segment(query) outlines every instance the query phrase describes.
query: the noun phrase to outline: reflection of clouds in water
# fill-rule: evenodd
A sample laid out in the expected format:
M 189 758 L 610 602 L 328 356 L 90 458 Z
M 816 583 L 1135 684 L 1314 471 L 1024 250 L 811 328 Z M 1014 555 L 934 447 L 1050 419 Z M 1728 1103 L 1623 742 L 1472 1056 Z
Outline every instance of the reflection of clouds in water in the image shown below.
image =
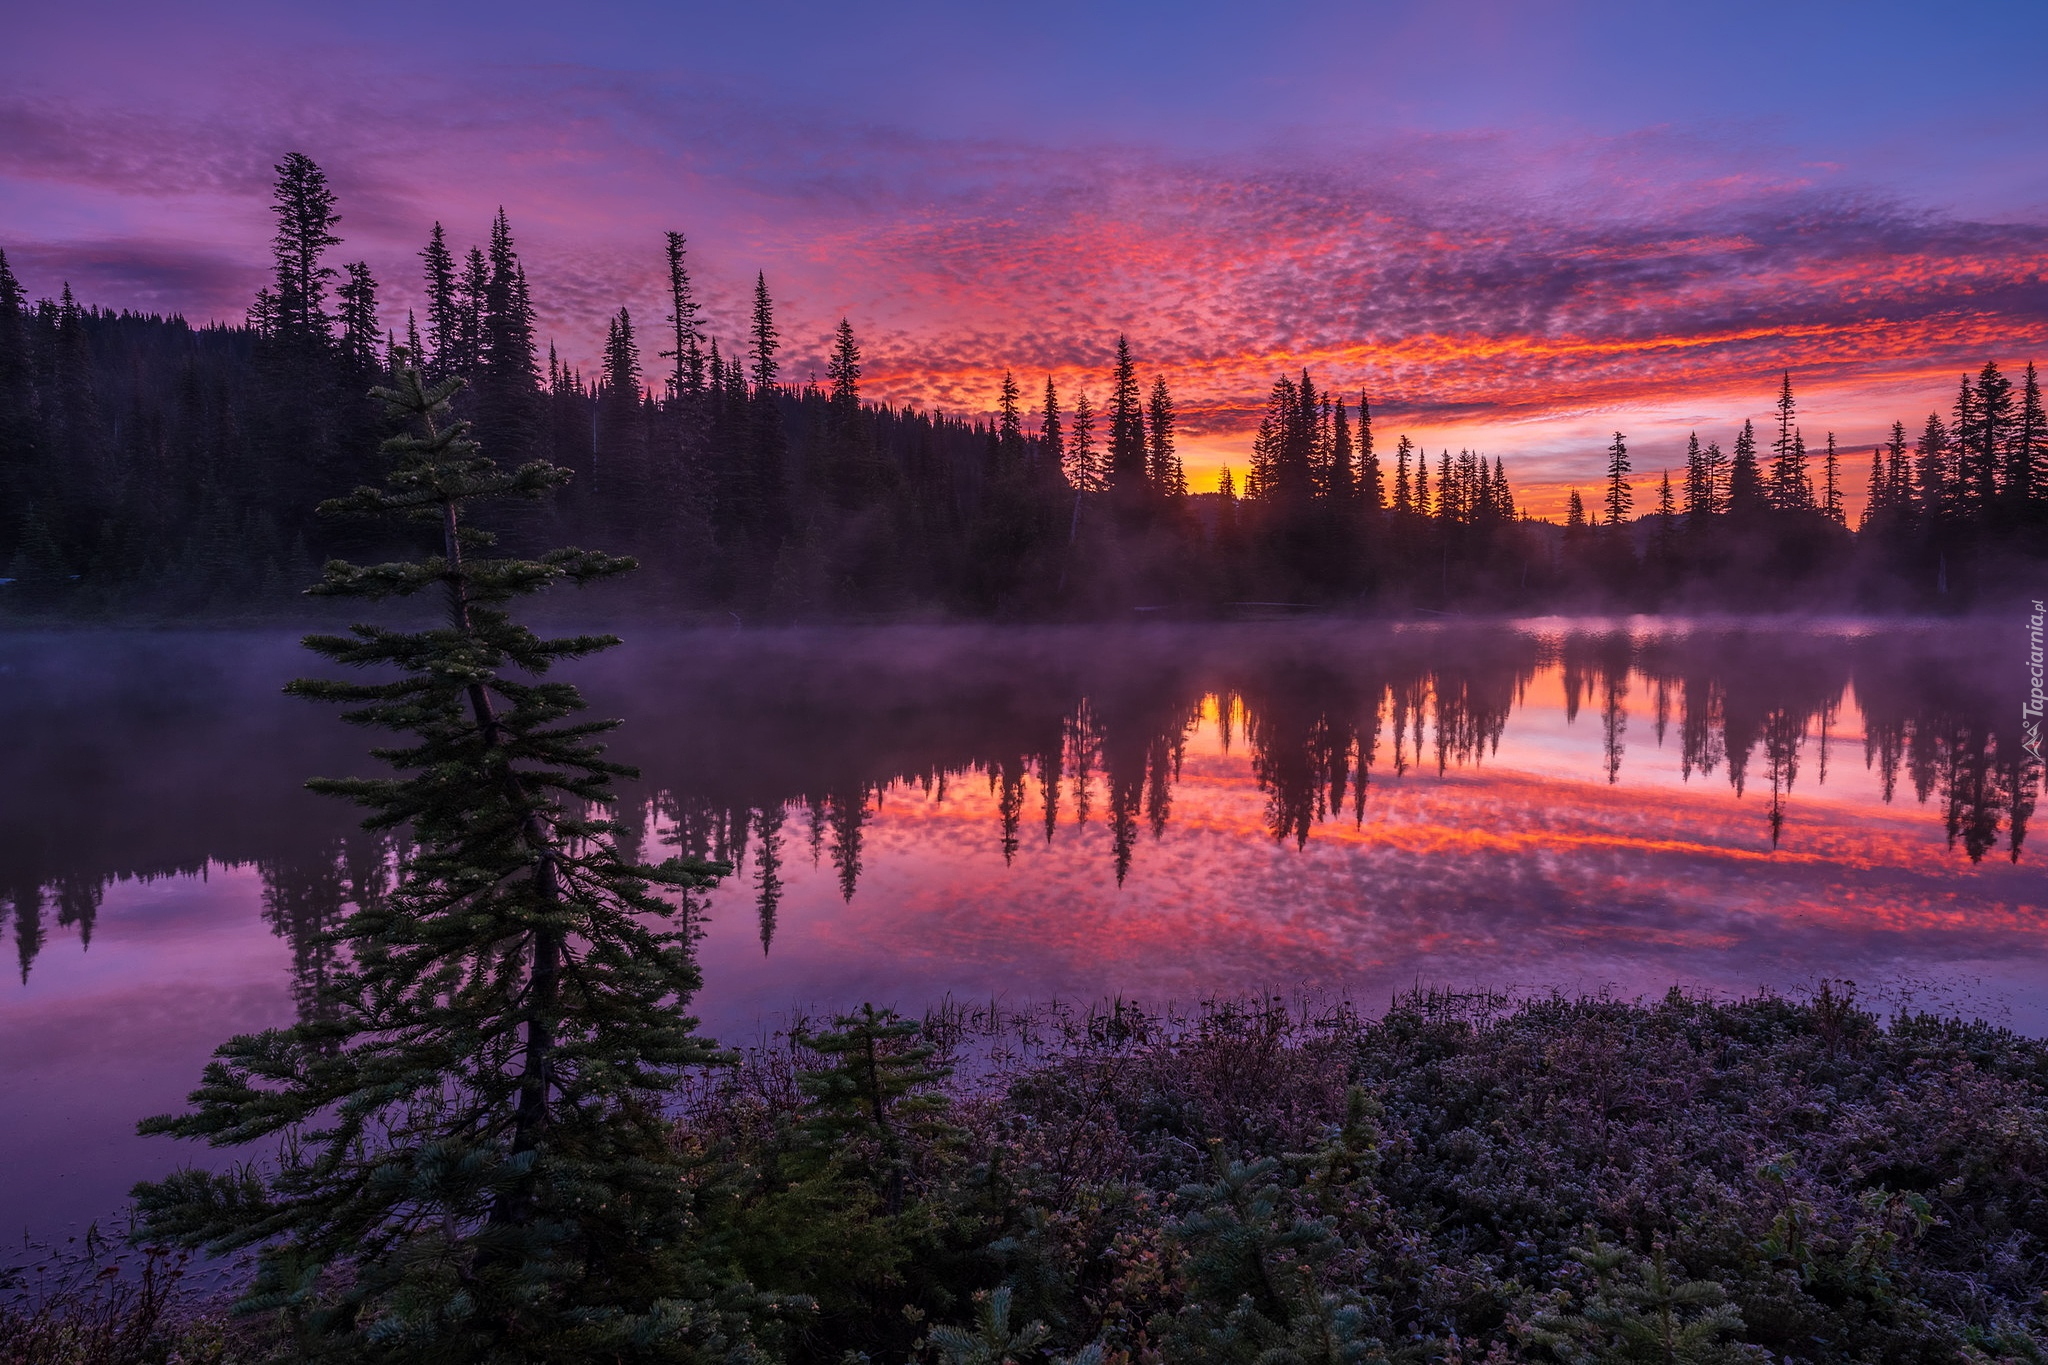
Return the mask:
M 1303 849 L 1270 838 L 1265 800 L 1244 754 L 1228 759 L 1195 736 L 1165 835 L 1141 839 L 1131 876 L 1120 890 L 1111 874 L 1112 834 L 1101 822 L 1060 828 L 1051 847 L 1028 840 L 1006 868 L 998 850 L 999 802 L 981 784 L 959 783 L 944 801 L 893 792 L 867 827 L 865 879 L 851 904 L 796 888 L 808 910 L 784 923 L 768 973 L 782 989 L 838 1003 L 838 981 L 881 984 L 912 1005 L 922 990 L 999 991 L 1024 999 L 1131 991 L 1181 996 L 1300 983 L 1379 995 L 1413 981 L 1659 990 L 1677 981 L 1736 991 L 1833 975 L 1899 981 L 1993 958 L 2040 967 L 2048 932 L 2041 877 L 2026 865 L 1965 863 L 1921 813 L 1818 800 L 1801 813 L 1802 849 L 1771 852 L 1754 810 L 1718 785 L 1644 791 L 1547 779 L 1497 767 L 1375 784 L 1365 820 L 1324 819 Z M 737 1020 L 762 998 L 707 966 L 709 1011 Z M 713 901 L 737 926 L 747 915 L 744 888 L 733 886 Z
M 1997 1015 L 2048 1032 L 2048 886 L 2033 856 L 2008 857 L 2038 772 L 2015 769 L 2007 732 L 2022 677 L 1998 625 L 1923 631 L 1516 632 L 1293 623 L 1246 629 L 630 632 L 634 646 L 569 672 L 590 685 L 594 714 L 627 716 L 614 750 L 647 774 L 620 815 L 648 857 L 678 845 L 742 856 L 742 869 L 713 896 L 699 1011 L 720 1035 L 743 1038 L 793 1004 L 835 1008 L 870 998 L 916 1011 L 938 997 L 1195 999 L 1265 987 L 1344 993 L 1369 1009 L 1414 983 L 1659 992 L 1674 982 L 1732 992 L 1848 975 L 1898 1001 Z M 0 725 L 14 782 L 0 784 L 0 884 L 27 984 L 0 988 L 10 1092 L 39 1096 L 0 1169 L 72 1170 L 106 1197 L 49 1192 L 48 1207 L 98 1214 L 166 1158 L 130 1136 L 137 1115 L 173 1104 L 215 1043 L 313 1006 L 335 915 L 380 885 L 388 846 L 354 829 L 355 811 L 302 792 L 306 775 L 370 771 L 363 735 L 276 692 L 306 660 L 282 637 L 76 636 L 0 640 Z M 1767 822 L 1773 766 L 1790 795 L 1777 851 Z M 1608 733 L 1622 737 L 1617 783 L 1606 782 Z

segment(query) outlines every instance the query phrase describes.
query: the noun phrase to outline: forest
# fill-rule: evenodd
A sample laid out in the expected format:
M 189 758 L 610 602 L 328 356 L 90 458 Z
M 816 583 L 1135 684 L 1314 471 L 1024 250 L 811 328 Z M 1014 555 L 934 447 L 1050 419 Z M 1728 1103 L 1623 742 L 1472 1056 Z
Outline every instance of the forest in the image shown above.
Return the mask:
M 15 616 L 233 618 L 292 612 L 328 557 L 403 549 L 404 542 L 312 509 L 382 475 L 374 449 L 386 425 L 367 393 L 412 359 L 429 379 L 464 378 L 454 409 L 489 456 L 509 465 L 544 459 L 573 477 L 546 512 L 514 509 L 501 529 L 513 546 L 568 540 L 632 555 L 645 569 L 625 599 L 634 608 L 688 619 L 1105 619 L 1137 612 L 1211 616 L 1309 608 L 1428 612 L 1585 606 L 1636 609 L 1744 608 L 1962 609 L 2008 590 L 2013 571 L 2048 554 L 2048 425 L 2033 364 L 2011 377 L 1993 360 L 1960 379 L 1953 403 L 1865 454 L 1804 433 L 1790 372 L 1779 375 L 1775 422 L 1692 443 L 1683 470 L 1648 483 L 1615 433 L 1600 484 L 1573 494 L 1561 526 L 1519 510 L 1504 460 L 1389 440 L 1369 394 L 1337 392 L 1305 371 L 1275 378 L 1247 469 L 1225 472 L 1218 492 L 1190 493 L 1180 465 L 1174 392 L 1119 336 L 1101 401 L 1003 376 L 989 421 L 866 401 L 861 341 L 850 322 L 839 323 L 824 384 L 793 381 L 777 358 L 785 343 L 766 276 L 757 276 L 745 345 L 724 350 L 707 335 L 682 233 L 666 237 L 667 307 L 657 319 L 610 318 L 601 372 L 587 376 L 540 344 L 527 276 L 502 210 L 483 245 L 459 248 L 437 223 L 420 253 L 425 313 L 391 327 L 367 264 L 339 261 L 338 204 L 319 166 L 295 153 L 277 167 L 273 275 L 240 325 L 208 325 L 27 295 L 0 255 L 0 612 Z M 1866 494 L 1856 526 L 1845 515 L 1852 483 Z

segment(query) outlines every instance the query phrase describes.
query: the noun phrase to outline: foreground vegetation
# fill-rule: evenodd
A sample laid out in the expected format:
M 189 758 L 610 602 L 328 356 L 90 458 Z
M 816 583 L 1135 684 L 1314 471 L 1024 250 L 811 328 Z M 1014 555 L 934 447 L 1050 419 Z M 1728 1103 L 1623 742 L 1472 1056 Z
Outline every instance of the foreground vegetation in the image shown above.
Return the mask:
M 1675 993 L 1658 1003 L 1414 995 L 1376 1019 L 1252 1000 L 1168 1018 L 1130 1008 L 1010 1017 L 940 1011 L 915 1024 L 865 1011 L 698 1074 L 670 1148 L 687 1195 L 693 1264 L 753 1310 L 705 1317 L 669 1347 L 581 1357 L 1035 1363 L 1085 1352 L 1128 1362 L 1748 1360 L 1863 1361 L 2038 1360 L 2048 1340 L 2041 1293 L 2048 1284 L 2048 1045 L 1989 1026 L 1911 1014 L 1883 1024 L 1845 992 L 1720 1002 Z M 230 1359 L 289 1344 L 290 1305 L 268 1304 L 239 1327 L 159 1312 L 154 1333 L 16 1336 L 9 1361 Z

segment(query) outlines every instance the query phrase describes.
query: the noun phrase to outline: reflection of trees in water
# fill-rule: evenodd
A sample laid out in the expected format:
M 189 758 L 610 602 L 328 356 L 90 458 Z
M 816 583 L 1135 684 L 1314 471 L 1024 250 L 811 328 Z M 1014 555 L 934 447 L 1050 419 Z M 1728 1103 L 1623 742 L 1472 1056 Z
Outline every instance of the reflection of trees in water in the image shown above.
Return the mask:
M 375 907 L 394 885 L 400 846 L 388 835 L 364 832 L 334 838 L 315 847 L 256 861 L 263 888 L 263 921 L 285 942 L 291 950 L 292 995 L 301 1021 L 327 1017 L 331 1009 L 329 987 L 338 959 L 338 934 L 346 917 L 356 909 Z
M 1773 843 L 1788 836 L 1801 777 L 1823 782 L 1850 696 L 1862 717 L 1864 758 L 1885 801 L 1912 799 L 1938 813 L 1951 845 L 1974 862 L 2001 848 L 2017 862 L 2041 788 L 2041 768 L 2020 750 L 2017 667 L 1914 645 L 1906 637 L 1797 637 L 1782 632 L 1679 635 L 1379 632 L 1196 632 L 1125 640 L 1105 632 L 1034 653 L 993 637 L 928 658 L 882 656 L 848 672 L 832 644 L 737 643 L 729 654 L 700 653 L 597 704 L 634 718 L 627 757 L 642 763 L 647 779 L 617 812 L 621 844 L 656 862 L 671 848 L 733 863 L 731 886 L 751 889 L 764 950 L 773 941 L 792 849 L 831 871 L 842 898 L 857 894 L 872 819 L 889 792 L 916 789 L 939 801 L 962 783 L 986 780 L 995 808 L 991 850 L 1014 860 L 1028 843 L 1106 827 L 1106 869 L 1121 881 L 1174 823 L 1189 734 L 1204 721 L 1226 754 L 1242 755 L 1263 795 L 1266 834 L 1301 848 L 1326 819 L 1365 820 L 1374 782 L 1477 765 L 1497 751 L 1510 716 L 1540 673 L 1557 678 L 1567 719 L 1598 713 L 1604 778 L 1619 784 L 1628 770 L 1631 708 L 1649 717 L 1658 745 L 1675 740 L 1681 778 L 1724 779 L 1737 795 L 1768 786 L 1765 822 Z M 96 765 L 64 759 L 107 724 L 99 711 L 74 739 L 48 738 L 22 798 L 0 808 L 0 892 L 24 977 L 57 929 L 90 941 L 104 890 L 115 878 L 197 873 L 211 861 L 260 869 L 266 921 L 291 945 L 295 998 L 309 1011 L 334 965 L 327 936 L 350 906 L 384 891 L 397 849 L 346 828 L 347 813 L 317 803 L 287 808 L 274 795 L 295 790 L 305 771 L 347 768 L 209 730 L 175 731 L 201 756 L 230 748 L 248 763 L 207 820 L 124 783 L 61 780 Z M 186 761 L 152 754 L 151 727 L 118 729 L 125 761 L 174 772 Z M 221 706 L 222 726 L 249 711 Z
M 106 886 L 113 880 L 69 874 L 44 883 L 31 882 L 17 888 L 11 895 L 20 976 L 23 984 L 46 939 L 45 910 L 54 909 L 57 926 L 78 931 L 82 949 L 88 949 Z
M 1065 689 L 1017 679 L 1035 705 L 991 707 L 967 754 L 892 765 L 882 744 L 875 764 L 857 777 L 781 798 L 811 813 L 814 854 L 826 833 L 841 895 L 850 900 L 861 876 L 861 828 L 888 790 L 912 783 L 943 798 L 948 782 L 984 779 L 995 807 L 994 849 L 1009 863 L 1022 850 L 1029 822 L 1050 845 L 1062 829 L 1106 816 L 1109 871 L 1120 883 L 1129 876 L 1147 832 L 1157 840 L 1170 828 L 1189 735 L 1206 720 L 1225 754 L 1242 750 L 1265 801 L 1264 828 L 1273 839 L 1304 848 L 1319 823 L 1341 816 L 1362 824 L 1375 776 L 1431 766 L 1439 776 L 1496 755 L 1510 716 L 1540 672 L 1554 670 L 1567 718 L 1598 714 L 1602 776 L 1619 785 L 1626 771 L 1631 704 L 1645 712 L 1658 746 L 1675 741 L 1681 777 L 1722 777 L 1739 798 L 1753 786 L 1768 790 L 1762 818 L 1773 848 L 1784 840 L 1794 792 L 1809 766 L 1822 784 L 1852 682 L 1866 713 L 1866 749 L 1888 801 L 1904 768 L 1923 802 L 1939 792 L 1953 845 L 1978 860 L 2004 835 L 2015 859 L 2040 782 L 2039 769 L 2015 767 L 2015 739 L 1988 720 L 1990 701 L 1957 688 L 1964 671 L 1936 667 L 1902 679 L 1896 643 L 1730 636 L 1650 637 L 1606 632 L 1549 639 L 1507 635 L 1475 648 L 1298 653 L 1062 679 Z M 689 850 L 722 857 L 712 830 L 743 830 L 747 819 L 708 808 L 677 826 Z M 758 898 L 765 942 L 772 929 L 775 896 Z M 840 734 L 873 732 L 860 720 L 842 719 Z

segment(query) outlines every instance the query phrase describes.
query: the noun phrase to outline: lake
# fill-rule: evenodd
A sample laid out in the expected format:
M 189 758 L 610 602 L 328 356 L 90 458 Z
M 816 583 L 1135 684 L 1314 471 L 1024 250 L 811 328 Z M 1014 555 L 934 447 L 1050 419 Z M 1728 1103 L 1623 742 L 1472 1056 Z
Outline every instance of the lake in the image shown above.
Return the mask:
M 942 999 L 1022 1005 L 1121 996 L 1154 1004 L 1260 991 L 1351 999 L 1369 1010 L 1415 985 L 1655 994 L 1676 985 L 1731 994 L 1848 979 L 1879 1005 L 1966 1013 L 2048 1033 L 2048 876 L 2026 837 L 2043 770 L 2024 746 L 2025 619 L 1957 623 L 1576 621 L 1407 625 L 1306 622 L 1115 629 L 888 628 L 734 633 L 627 629 L 628 647 L 570 669 L 600 714 L 626 717 L 612 752 L 644 775 L 622 789 L 622 828 L 650 861 L 685 850 L 734 864 L 706 907 L 700 1016 L 724 1040 L 752 1042 L 791 1017 L 874 1001 L 915 1013 Z M 319 663 L 283 634 L 79 632 L 0 635 L 0 878 L 18 971 L 0 987 L 0 1231 L 52 1236 L 117 1208 L 132 1181 L 214 1153 L 132 1136 L 136 1118 L 176 1106 L 218 1041 L 318 1008 L 330 925 L 385 884 L 398 849 L 355 828 L 351 808 L 303 792 L 304 777 L 372 772 L 367 736 L 278 688 Z

